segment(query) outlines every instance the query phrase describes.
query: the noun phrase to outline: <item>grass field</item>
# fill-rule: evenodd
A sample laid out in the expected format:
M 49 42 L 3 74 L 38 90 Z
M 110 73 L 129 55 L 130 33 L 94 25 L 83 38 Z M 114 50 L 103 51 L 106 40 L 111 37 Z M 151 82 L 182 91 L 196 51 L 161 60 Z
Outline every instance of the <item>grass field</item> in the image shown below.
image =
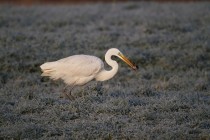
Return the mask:
M 105 140 L 118 139 L 200 139 L 206 140 L 210 139 L 210 28 L 210 3 L 146 3 L 119 3 L 65 6 L 33 6 L 29 7 L 6 5 L 0 5 L 0 139 L 101 139 Z M 92 82 L 86 86 L 76 88 L 72 93 L 77 98 L 72 102 L 58 97 L 65 85 L 62 81 L 53 81 L 48 78 L 42 78 L 39 66 L 47 61 L 52 61 L 75 54 L 89 54 L 97 56 L 104 60 L 104 55 L 107 50 L 113 47 L 118 48 L 128 57 L 139 65 L 139 71 L 133 71 L 125 64 L 115 57 L 120 66 L 118 74 L 111 80 L 100 83 Z

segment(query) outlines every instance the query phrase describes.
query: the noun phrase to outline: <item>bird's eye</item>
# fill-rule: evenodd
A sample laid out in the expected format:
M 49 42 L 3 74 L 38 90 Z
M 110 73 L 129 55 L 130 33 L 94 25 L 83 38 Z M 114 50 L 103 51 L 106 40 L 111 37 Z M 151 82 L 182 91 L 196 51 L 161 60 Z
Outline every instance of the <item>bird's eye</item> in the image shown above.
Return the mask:
M 113 56 L 115 55 L 111 56 L 111 60 L 112 59 L 116 60 L 117 56 Z

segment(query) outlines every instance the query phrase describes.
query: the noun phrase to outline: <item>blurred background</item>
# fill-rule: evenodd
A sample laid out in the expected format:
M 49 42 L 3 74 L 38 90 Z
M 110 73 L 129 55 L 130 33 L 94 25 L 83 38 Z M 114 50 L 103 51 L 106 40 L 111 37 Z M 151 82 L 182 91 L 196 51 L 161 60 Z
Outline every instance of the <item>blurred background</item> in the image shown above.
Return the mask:
M 140 1 L 148 1 L 165 2 L 197 2 L 210 1 L 208 0 L 0 0 L 1 5 L 2 3 L 5 4 L 6 3 L 13 4 L 29 5 L 36 4 L 72 4 L 89 3 L 106 2 L 124 2 L 137 1 L 135 2 Z

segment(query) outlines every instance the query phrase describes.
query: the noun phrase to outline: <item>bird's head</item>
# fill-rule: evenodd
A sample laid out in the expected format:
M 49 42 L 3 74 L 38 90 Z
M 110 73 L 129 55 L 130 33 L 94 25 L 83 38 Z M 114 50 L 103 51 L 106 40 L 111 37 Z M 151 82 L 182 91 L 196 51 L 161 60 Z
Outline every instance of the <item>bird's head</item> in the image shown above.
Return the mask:
M 112 55 L 114 55 L 118 57 L 131 67 L 133 70 L 137 70 L 138 68 L 138 66 L 132 62 L 125 56 L 117 49 L 115 48 L 113 48 L 109 50 L 114 54 Z
M 118 56 L 120 59 L 121 59 L 127 64 L 134 70 L 137 70 L 138 68 L 138 66 L 132 62 L 125 56 L 120 52 L 119 51 Z

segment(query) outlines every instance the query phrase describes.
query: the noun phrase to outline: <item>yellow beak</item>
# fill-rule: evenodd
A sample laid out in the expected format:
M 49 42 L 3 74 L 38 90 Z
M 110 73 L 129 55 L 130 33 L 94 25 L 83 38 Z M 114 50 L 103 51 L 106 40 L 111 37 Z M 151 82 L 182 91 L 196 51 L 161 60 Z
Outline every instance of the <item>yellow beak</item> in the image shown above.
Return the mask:
M 120 58 L 134 70 L 137 70 L 138 68 L 138 66 L 133 63 L 126 57 L 122 54 L 120 53 L 118 53 L 119 58 Z

